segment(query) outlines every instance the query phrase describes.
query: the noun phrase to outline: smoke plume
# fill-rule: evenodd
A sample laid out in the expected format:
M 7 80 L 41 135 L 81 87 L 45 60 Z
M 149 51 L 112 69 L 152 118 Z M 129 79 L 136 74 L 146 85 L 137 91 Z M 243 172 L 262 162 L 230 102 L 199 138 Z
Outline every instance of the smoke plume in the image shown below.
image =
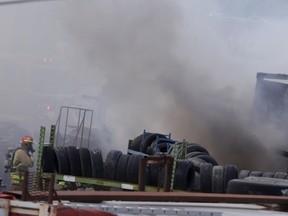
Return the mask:
M 172 133 L 171 138 L 178 141 L 185 140 L 202 144 L 220 164 L 236 164 L 240 169 L 275 170 L 286 170 L 286 160 L 275 153 L 278 148 L 285 148 L 287 138 L 284 130 L 269 122 L 260 126 L 254 125 L 252 112 L 257 72 L 287 73 L 287 12 L 288 3 L 283 0 L 192 0 L 177 1 L 173 0 L 86 0 L 84 1 L 54 1 L 5 6 L 0 8 L 1 40 L 0 66 L 1 72 L 1 113 L 0 120 L 15 121 L 30 132 L 39 133 L 39 124 L 56 122 L 58 110 L 53 108 L 57 105 L 80 106 L 90 109 L 95 109 L 97 117 L 94 126 L 105 125 L 106 129 L 102 130 L 103 138 L 99 137 L 103 150 L 118 149 L 126 152 L 129 140 L 145 131 L 167 134 Z M 82 101 L 81 94 L 93 95 L 102 106 Z M 50 108 L 49 112 L 45 109 L 48 104 Z M 15 140 L 21 139 L 17 133 Z
M 284 18 L 286 14 L 282 10 L 282 16 L 276 16 L 277 9 L 285 3 L 279 1 L 270 12 L 272 1 L 231 1 L 227 2 L 217 1 L 174 1 L 170 0 L 146 1 L 135 0 L 115 1 L 100 1 L 67 2 L 66 27 L 71 37 L 71 43 L 77 51 L 77 58 L 81 57 L 82 65 L 76 64 L 77 70 L 82 71 L 81 76 L 85 77 L 101 87 L 99 93 L 108 100 L 106 122 L 113 131 L 113 147 L 123 150 L 127 149 L 127 140 L 135 137 L 145 129 L 151 132 L 172 133 L 172 138 L 180 141 L 184 139 L 204 145 L 221 164 L 237 164 L 240 168 L 253 169 L 284 169 L 281 161 L 274 151 L 282 143 L 281 133 L 274 128 L 257 130 L 251 121 L 251 115 L 257 71 L 285 72 L 287 48 L 284 44 L 287 32 L 283 27 L 286 22 Z

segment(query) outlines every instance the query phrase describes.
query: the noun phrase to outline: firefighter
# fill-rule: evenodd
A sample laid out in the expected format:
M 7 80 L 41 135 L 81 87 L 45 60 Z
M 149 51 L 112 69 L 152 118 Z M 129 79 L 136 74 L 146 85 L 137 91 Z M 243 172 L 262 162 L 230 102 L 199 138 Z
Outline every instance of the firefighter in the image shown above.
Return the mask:
M 30 136 L 23 136 L 20 142 L 21 143 L 21 147 L 17 149 L 16 150 L 13 157 L 11 175 L 11 190 L 21 190 L 25 171 L 28 171 L 29 167 L 33 167 L 34 162 L 33 161 L 33 157 L 32 155 L 35 150 L 33 148 L 33 138 Z

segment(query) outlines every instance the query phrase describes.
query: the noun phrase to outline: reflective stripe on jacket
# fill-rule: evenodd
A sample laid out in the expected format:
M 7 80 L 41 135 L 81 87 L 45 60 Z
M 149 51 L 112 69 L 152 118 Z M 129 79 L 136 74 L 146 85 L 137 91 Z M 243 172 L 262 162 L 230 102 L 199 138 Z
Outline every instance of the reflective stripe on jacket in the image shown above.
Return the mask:
M 24 171 L 27 171 L 29 167 L 31 167 L 33 166 L 33 162 L 32 158 L 28 155 L 26 151 L 20 148 L 21 149 L 16 150 L 12 164 L 12 166 L 15 170 L 13 173 L 12 171 L 10 175 L 11 179 L 11 183 L 14 184 L 19 184 L 24 178 Z

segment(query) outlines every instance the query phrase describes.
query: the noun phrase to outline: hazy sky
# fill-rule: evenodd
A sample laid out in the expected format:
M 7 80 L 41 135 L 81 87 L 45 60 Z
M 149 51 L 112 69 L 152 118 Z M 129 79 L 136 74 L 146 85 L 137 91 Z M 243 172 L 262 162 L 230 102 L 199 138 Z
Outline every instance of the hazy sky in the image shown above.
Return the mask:
M 286 43 L 287 33 L 285 13 L 279 18 L 277 11 L 288 6 L 281 0 L 265 1 L 231 1 L 185 0 L 181 1 L 169 0 L 105 0 L 65 1 L 57 1 L 5 6 L 0 7 L 1 83 L 10 91 L 2 91 L 1 96 L 7 103 L 6 112 L 17 112 L 17 108 L 22 105 L 25 94 L 38 93 L 37 98 L 41 98 L 41 94 L 47 83 L 52 83 L 58 94 L 68 94 L 79 95 L 83 92 L 105 98 L 105 123 L 113 135 L 111 147 L 126 151 L 128 140 L 137 136 L 145 129 L 151 132 L 172 133 L 172 138 L 180 141 L 184 139 L 204 145 L 220 163 L 235 163 L 243 166 L 258 167 L 263 164 L 272 144 L 282 144 L 281 135 L 269 129 L 270 134 L 255 133 L 255 129 L 251 127 L 250 121 L 257 72 L 286 73 L 288 48 Z M 48 72 L 53 71 L 54 82 L 49 80 Z M 32 107 L 37 103 L 30 94 L 26 101 L 33 100 Z M 262 155 L 258 160 L 253 157 L 255 151 Z M 271 164 L 265 167 L 281 167 L 280 163 Z M 29 113 L 29 106 L 22 108 Z M 15 86 L 11 92 L 9 86 Z M 32 89 L 26 85 L 34 85 Z M 39 73 L 47 74 L 40 77 Z

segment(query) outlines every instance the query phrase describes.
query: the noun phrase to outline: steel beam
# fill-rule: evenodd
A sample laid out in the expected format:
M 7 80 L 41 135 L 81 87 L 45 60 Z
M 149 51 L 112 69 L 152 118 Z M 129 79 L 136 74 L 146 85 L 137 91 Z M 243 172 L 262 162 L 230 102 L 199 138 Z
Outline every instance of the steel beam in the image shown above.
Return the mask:
M 196 192 L 159 192 L 117 191 L 57 191 L 57 199 L 63 200 L 67 200 L 75 202 L 81 202 L 98 203 L 104 201 L 116 200 L 121 201 L 138 201 L 179 202 L 188 202 L 229 203 L 239 203 L 262 204 L 288 204 L 288 197 L 286 196 L 257 195 L 231 194 L 202 193 Z M 36 194 L 30 196 L 28 200 L 47 200 L 47 196 L 45 197 Z M 6 193 L 17 196 L 21 196 L 21 191 L 11 191 Z

